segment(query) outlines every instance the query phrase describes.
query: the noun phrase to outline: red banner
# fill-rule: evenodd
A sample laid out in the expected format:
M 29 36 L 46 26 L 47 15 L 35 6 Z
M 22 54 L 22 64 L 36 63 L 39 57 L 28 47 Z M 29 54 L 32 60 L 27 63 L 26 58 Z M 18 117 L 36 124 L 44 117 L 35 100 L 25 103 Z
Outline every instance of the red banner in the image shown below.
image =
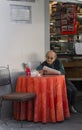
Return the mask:
M 77 33 L 77 29 L 76 16 L 76 5 L 74 4 L 69 4 L 65 3 L 67 4 L 62 4 L 60 16 L 60 26 L 61 24 L 60 29 L 60 33 L 63 34 L 76 34 Z

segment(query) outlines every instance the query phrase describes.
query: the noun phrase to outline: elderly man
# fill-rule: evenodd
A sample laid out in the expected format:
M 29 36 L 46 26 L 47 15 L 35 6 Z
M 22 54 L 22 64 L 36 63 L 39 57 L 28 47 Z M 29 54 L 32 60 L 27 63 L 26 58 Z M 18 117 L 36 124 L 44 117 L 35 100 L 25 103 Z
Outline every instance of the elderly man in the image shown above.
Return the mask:
M 42 68 L 45 66 L 46 66 L 55 70 L 57 70 L 58 74 L 62 74 L 65 75 L 65 72 L 63 64 L 58 60 L 56 52 L 55 52 L 51 50 L 46 53 L 46 57 L 45 61 L 38 66 L 37 66 L 36 70 L 38 70 L 40 74 L 43 74 L 41 75 L 46 74 L 47 76 L 48 72 L 46 69 L 46 71 Z M 67 94 L 69 106 L 70 112 L 75 113 L 77 113 L 76 109 L 74 108 L 76 99 L 77 90 L 75 86 L 69 81 L 66 79 Z

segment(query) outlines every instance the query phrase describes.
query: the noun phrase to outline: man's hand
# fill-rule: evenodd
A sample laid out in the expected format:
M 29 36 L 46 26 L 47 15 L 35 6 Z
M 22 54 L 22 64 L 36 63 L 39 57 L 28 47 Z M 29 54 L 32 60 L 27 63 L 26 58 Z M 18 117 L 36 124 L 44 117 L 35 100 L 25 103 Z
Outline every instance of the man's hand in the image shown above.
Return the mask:
M 42 75 L 44 74 L 44 71 L 42 70 L 37 71 Z

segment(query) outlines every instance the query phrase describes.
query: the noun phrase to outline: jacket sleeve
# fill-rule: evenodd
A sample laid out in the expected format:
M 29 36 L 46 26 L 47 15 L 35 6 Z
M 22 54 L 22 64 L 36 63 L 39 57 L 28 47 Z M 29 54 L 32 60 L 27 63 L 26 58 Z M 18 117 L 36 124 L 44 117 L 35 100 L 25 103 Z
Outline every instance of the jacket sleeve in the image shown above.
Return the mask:
M 59 61 L 59 70 L 61 73 L 61 74 L 65 75 L 65 70 L 63 64 L 62 65 L 61 61 Z
M 43 68 L 41 64 L 35 68 L 37 69 L 35 70 L 39 70 L 37 71 L 42 70 L 42 68 Z

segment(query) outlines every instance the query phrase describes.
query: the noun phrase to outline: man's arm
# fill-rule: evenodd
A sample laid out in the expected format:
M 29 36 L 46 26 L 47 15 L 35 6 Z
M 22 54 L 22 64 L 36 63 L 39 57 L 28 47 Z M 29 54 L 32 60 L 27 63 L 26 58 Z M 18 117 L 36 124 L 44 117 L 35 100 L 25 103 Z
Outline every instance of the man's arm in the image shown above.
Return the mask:
M 59 70 L 61 73 L 61 74 L 65 75 L 65 70 L 63 64 L 62 65 L 61 61 L 59 61 Z
M 38 71 L 43 69 L 41 68 L 43 68 L 41 64 L 40 65 L 36 67 L 37 72 Z

